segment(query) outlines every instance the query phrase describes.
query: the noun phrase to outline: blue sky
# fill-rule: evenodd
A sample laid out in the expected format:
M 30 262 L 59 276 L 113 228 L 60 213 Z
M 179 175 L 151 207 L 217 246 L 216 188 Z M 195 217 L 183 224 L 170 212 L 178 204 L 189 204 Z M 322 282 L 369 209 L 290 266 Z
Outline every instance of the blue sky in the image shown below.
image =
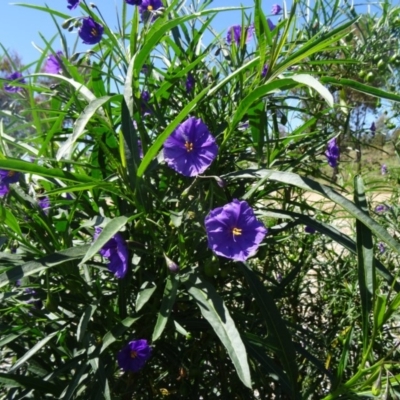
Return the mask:
M 38 59 L 40 55 L 39 51 L 31 43 L 35 43 L 38 47 L 43 48 L 44 44 L 38 32 L 48 39 L 52 38 L 57 32 L 56 28 L 49 14 L 41 11 L 19 6 L 6 0 L 0 0 L 0 12 L 1 18 L 0 43 L 9 51 L 16 51 L 22 58 L 23 64 L 28 64 Z M 23 3 L 39 6 L 49 5 L 53 9 L 61 12 L 69 16 L 78 16 L 83 15 L 83 11 L 78 8 L 72 11 L 67 8 L 67 0 L 31 0 Z M 116 7 L 120 8 L 123 0 L 99 0 L 95 2 L 102 12 L 110 27 L 116 28 Z M 238 10 L 237 12 L 232 12 L 222 13 L 216 17 L 212 25 L 215 30 L 219 32 L 226 30 L 228 26 L 241 23 L 241 15 Z M 255 1 L 251 0 L 214 0 L 209 8 L 242 6 L 249 7 L 253 7 Z M 77 38 L 77 31 L 69 33 L 65 30 L 68 40 L 69 45 L 72 49 Z M 272 6 L 275 2 L 269 1 L 265 1 L 264 13 L 269 14 Z M 62 48 L 58 37 L 54 43 L 54 49 Z M 89 49 L 91 46 L 79 45 L 80 50 Z M 275 23 L 279 17 L 272 17 Z M 60 18 L 58 20 L 61 25 L 63 19 Z M 133 6 L 128 9 L 133 13 Z M 3 53 L 0 48 L 0 54 Z

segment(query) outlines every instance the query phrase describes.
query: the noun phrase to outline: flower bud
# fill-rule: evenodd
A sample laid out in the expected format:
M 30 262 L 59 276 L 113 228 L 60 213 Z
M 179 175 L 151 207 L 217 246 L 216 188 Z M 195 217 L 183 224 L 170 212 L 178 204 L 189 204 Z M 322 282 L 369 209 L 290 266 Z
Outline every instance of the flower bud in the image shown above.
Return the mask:
M 176 274 L 179 272 L 180 268 L 176 263 L 172 260 L 164 253 L 164 257 L 166 262 L 167 267 L 172 274 Z

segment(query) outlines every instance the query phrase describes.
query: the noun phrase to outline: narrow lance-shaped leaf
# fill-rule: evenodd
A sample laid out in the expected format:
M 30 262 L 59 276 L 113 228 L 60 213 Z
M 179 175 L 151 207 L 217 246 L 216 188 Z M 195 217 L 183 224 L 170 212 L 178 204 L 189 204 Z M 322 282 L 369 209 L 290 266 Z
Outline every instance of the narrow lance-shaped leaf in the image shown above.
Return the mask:
M 251 388 L 251 384 L 250 371 L 247 358 L 247 353 L 245 347 L 233 320 L 221 297 L 217 293 L 213 286 L 192 272 L 189 276 L 189 279 L 184 282 L 187 288 L 188 293 L 192 296 L 197 303 L 203 316 L 210 324 L 226 349 L 235 367 L 239 377 L 245 386 Z

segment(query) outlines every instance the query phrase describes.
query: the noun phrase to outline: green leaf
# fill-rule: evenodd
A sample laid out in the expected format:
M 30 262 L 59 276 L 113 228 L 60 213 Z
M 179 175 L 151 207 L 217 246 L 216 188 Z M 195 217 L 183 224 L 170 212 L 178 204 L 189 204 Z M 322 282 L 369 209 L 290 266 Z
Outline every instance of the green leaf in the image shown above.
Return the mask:
M 26 376 L 17 374 L 3 373 L 0 372 L 0 380 L 1 386 L 10 387 L 23 387 L 23 388 L 36 390 L 39 393 L 43 393 L 52 394 L 58 398 L 62 389 L 59 386 L 52 383 L 46 381 L 41 378 L 37 378 L 30 376 Z
M 364 354 L 368 346 L 368 335 L 370 330 L 369 323 L 369 315 L 373 307 L 373 298 L 375 291 L 375 275 L 373 245 L 371 230 L 364 225 L 361 221 L 356 220 L 356 241 L 357 245 L 358 277 L 361 301 L 362 315 L 363 349 Z M 354 200 L 356 205 L 368 216 L 368 209 L 362 177 L 358 175 L 354 179 Z
M 255 274 L 246 263 L 239 263 L 239 267 L 243 273 L 250 288 L 251 292 L 254 296 L 267 327 L 268 333 L 267 341 L 276 349 L 276 354 L 287 374 L 288 380 L 290 383 L 291 395 L 293 399 L 300 399 L 297 384 L 297 377 L 298 375 L 296 361 L 296 352 L 289 332 L 272 298 L 264 286 Z
M 13 267 L 0 275 L 0 288 L 3 287 L 9 283 L 14 282 L 21 278 L 33 275 L 49 268 L 63 264 L 72 260 L 80 259 L 88 250 L 90 244 L 78 247 L 74 247 L 48 255 L 36 261 L 30 261 L 20 266 Z
M 327 88 L 322 85 L 317 79 L 310 75 L 306 74 L 300 74 L 296 75 L 293 75 L 291 78 L 295 81 L 301 83 L 310 87 L 316 91 L 322 96 L 331 108 L 334 104 L 334 100 L 332 95 Z
M 19 359 L 16 362 L 9 370 L 9 372 L 13 372 L 17 369 L 32 357 L 43 347 L 55 336 L 59 334 L 62 330 L 57 330 L 44 338 L 37 343 L 29 350 Z
M 78 342 L 82 342 L 87 328 L 88 323 L 93 315 L 97 308 L 97 306 L 95 305 L 89 305 L 85 310 L 79 322 L 77 330 L 77 338 Z
M 317 193 L 326 198 L 339 205 L 354 217 L 360 221 L 384 242 L 396 252 L 400 254 L 400 245 L 386 230 L 386 229 L 377 223 L 362 210 L 349 200 L 331 188 L 305 177 L 289 172 L 285 172 L 263 169 L 249 169 L 228 174 L 221 176 L 224 180 L 231 181 L 238 179 L 261 179 L 265 181 L 270 180 L 276 181 L 301 188 L 301 189 Z M 246 195 L 242 198 L 246 199 Z
M 79 265 L 82 265 L 100 251 L 103 246 L 117 233 L 122 229 L 126 224 L 130 219 L 130 218 L 123 216 L 115 218 L 108 222 L 100 234 L 94 242 L 89 247 L 87 252 L 83 258 Z
M 152 337 L 153 342 L 157 340 L 161 335 L 164 330 L 169 317 L 172 310 L 173 305 L 174 305 L 178 287 L 179 287 L 179 281 L 175 275 L 169 275 L 167 279 L 160 310 L 158 314 Z
M 73 150 L 73 147 L 76 141 L 83 133 L 86 126 L 89 121 L 102 105 L 114 99 L 122 99 L 122 95 L 115 95 L 113 96 L 105 96 L 91 101 L 84 110 L 79 116 L 75 123 L 74 127 L 73 132 L 58 150 L 56 157 L 58 161 L 64 157 L 70 158 Z
M 135 309 L 137 313 L 149 300 L 154 292 L 157 288 L 156 284 L 153 282 L 144 282 L 139 290 L 139 291 L 137 295 Z M 149 287 L 147 286 L 152 285 Z
M 19 224 L 17 220 L 11 212 L 0 204 L 0 213 L 2 217 L 1 220 L 6 225 L 19 236 L 22 237 L 22 232 L 20 228 Z
M 251 388 L 251 381 L 246 349 L 233 320 L 221 297 L 217 293 L 214 287 L 207 282 L 202 280 L 198 275 L 193 272 L 189 274 L 189 279 L 184 282 L 187 288 L 188 293 L 192 296 L 197 303 L 203 316 L 210 324 L 226 349 L 235 367 L 239 377 L 246 387 Z

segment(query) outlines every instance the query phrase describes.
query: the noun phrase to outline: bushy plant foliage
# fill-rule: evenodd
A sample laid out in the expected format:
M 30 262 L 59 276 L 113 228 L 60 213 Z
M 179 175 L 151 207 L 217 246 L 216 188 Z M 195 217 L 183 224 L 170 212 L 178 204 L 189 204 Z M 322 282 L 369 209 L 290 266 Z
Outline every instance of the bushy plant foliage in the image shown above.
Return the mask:
M 399 382 L 397 324 L 400 284 L 397 279 L 400 244 L 398 240 L 398 207 L 391 202 L 382 210 L 369 209 L 362 175 L 355 175 L 352 198 L 322 171 L 340 168 L 340 135 L 346 134 L 352 105 L 342 103 L 336 94 L 338 89 L 400 102 L 400 96 L 345 75 L 348 67 L 360 64 L 350 47 L 349 33 L 364 26 L 352 7 L 342 14 L 339 2 L 319 2 L 312 10 L 295 0 L 290 9 L 276 4 L 267 16 L 260 0 L 221 36 L 211 25 L 218 12 L 228 15 L 234 8 L 211 8 L 211 1 L 186 3 L 173 0 L 120 0 L 117 30 L 103 18 L 100 5 L 88 5 L 85 0 L 68 0 L 65 14 L 47 7 L 23 5 L 48 14 L 56 24 L 62 49 L 44 38 L 43 53 L 32 72 L 28 68 L 9 71 L 3 76 L 3 95 L 13 101 L 4 103 L 0 128 L 0 212 L 1 362 L 0 377 L 2 399 L 75 399 L 214 399 L 304 399 L 367 398 L 380 393 L 396 395 Z M 74 30 L 90 51 L 70 53 L 64 29 Z M 339 220 L 349 221 L 350 231 L 344 233 L 334 224 Z M 308 199 L 311 191 L 326 201 L 323 206 Z M 67 12 L 80 8 L 83 17 L 73 18 Z M 312 15 L 311 19 L 302 17 L 304 9 Z

